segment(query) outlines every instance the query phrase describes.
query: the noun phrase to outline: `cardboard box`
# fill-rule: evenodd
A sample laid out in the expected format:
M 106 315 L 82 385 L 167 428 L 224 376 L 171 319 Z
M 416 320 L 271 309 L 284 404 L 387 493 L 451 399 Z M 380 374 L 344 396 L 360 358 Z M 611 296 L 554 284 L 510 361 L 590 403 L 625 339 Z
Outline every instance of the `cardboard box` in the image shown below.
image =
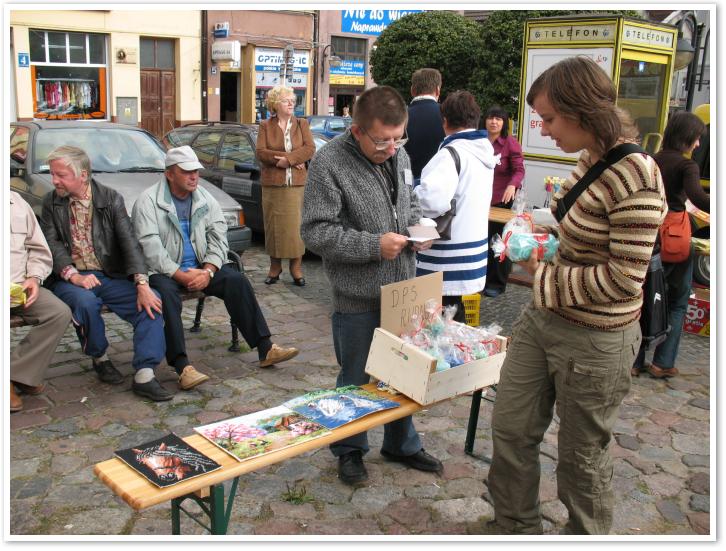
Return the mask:
M 683 330 L 686 332 L 706 336 L 710 335 L 710 289 L 695 288 L 693 295 L 689 297 L 687 309 L 684 321 Z
M 420 404 L 426 405 L 483 388 L 498 383 L 500 370 L 506 354 L 507 338 L 497 337 L 501 352 L 483 359 L 473 361 L 436 373 L 436 359 L 420 349 L 406 343 L 398 336 L 409 322 L 413 313 L 423 313 L 425 302 L 433 297 L 440 303 L 443 283 L 443 274 L 439 272 L 382 287 L 381 303 L 381 327 L 375 330 L 366 365 L 365 371 Z

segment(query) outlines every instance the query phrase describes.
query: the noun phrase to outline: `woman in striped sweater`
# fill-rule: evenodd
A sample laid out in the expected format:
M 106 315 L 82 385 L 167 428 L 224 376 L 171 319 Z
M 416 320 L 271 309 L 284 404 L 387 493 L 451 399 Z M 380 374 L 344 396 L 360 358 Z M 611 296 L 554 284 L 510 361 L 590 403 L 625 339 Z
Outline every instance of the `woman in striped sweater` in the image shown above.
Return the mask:
M 523 266 L 533 277 L 533 301 L 514 324 L 511 343 L 501 373 L 492 420 L 494 451 L 489 480 L 497 524 L 504 532 L 543 533 L 538 497 L 540 473 L 539 446 L 552 419 L 555 403 L 559 419 L 557 480 L 558 496 L 570 513 L 564 534 L 608 534 L 612 524 L 614 498 L 611 483 L 613 468 L 609 447 L 620 403 L 630 389 L 630 369 L 641 340 L 639 321 L 642 299 L 642 286 L 659 226 L 667 210 L 662 178 L 653 158 L 634 152 L 609 167 L 582 193 L 555 230 L 561 243 L 553 262 L 537 261 L 535 253 Z M 565 153 L 582 151 L 576 168 L 553 200 L 553 213 L 559 201 L 597 160 L 618 144 L 636 139 L 637 133 L 628 116 L 615 106 L 616 90 L 608 75 L 590 59 L 584 56 L 564 59 L 540 74 L 529 91 L 526 101 L 542 119 L 542 135 L 551 137 Z

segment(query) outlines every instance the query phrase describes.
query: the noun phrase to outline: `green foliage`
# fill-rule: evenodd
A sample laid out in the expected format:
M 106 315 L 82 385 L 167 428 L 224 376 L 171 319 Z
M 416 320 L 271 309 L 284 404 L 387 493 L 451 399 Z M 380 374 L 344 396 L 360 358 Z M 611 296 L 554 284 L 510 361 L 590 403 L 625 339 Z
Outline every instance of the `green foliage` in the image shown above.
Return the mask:
M 297 480 L 291 488 L 288 482 L 286 485 L 288 490 L 281 495 L 282 499 L 296 505 L 304 504 L 313 501 L 313 497 L 307 494 L 307 488 L 304 484 L 299 486 Z
M 511 118 L 517 118 L 518 114 L 521 71 L 525 22 L 529 19 L 567 15 L 602 14 L 614 14 L 640 18 L 639 13 L 633 10 L 617 11 L 592 10 L 588 11 L 566 10 L 501 10 L 493 12 L 483 24 L 482 37 L 486 46 L 472 67 L 467 89 L 474 94 L 483 111 L 492 105 L 498 104 L 508 111 Z
M 410 97 L 411 74 L 416 70 L 424 67 L 437 68 L 442 74 L 442 98 L 446 93 L 459 89 L 466 89 L 469 83 L 473 53 L 483 51 L 485 47 L 481 34 L 481 26 L 473 21 L 453 12 L 439 11 L 430 11 L 407 15 L 394 22 L 381 33 L 376 43 L 376 48 L 370 56 L 372 76 L 377 84 L 393 86 L 409 101 Z

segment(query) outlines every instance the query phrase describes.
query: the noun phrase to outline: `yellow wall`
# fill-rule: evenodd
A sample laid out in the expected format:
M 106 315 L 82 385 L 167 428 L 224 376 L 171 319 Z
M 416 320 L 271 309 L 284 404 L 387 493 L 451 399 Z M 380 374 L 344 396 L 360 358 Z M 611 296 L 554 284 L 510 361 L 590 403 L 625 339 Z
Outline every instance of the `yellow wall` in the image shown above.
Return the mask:
M 176 119 L 180 121 L 199 120 L 201 116 L 200 72 L 201 68 L 201 18 L 199 10 L 10 10 L 10 25 L 13 29 L 14 57 L 17 92 L 17 119 L 33 118 L 31 69 L 17 67 L 17 52 L 29 52 L 29 28 L 103 33 L 108 35 L 108 58 L 109 112 L 116 116 L 116 97 L 135 97 L 140 99 L 140 37 L 176 38 Z M 114 57 L 115 49 L 120 47 L 135 48 L 137 52 L 137 64 L 117 64 Z M 137 106 L 140 119 L 141 109 L 140 102 Z

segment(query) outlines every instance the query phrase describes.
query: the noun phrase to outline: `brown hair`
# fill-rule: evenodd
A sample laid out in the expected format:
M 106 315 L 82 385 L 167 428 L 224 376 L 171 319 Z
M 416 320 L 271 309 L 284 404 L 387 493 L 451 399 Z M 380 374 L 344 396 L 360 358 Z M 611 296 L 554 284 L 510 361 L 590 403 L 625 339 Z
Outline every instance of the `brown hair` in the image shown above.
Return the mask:
M 441 106 L 441 111 L 442 117 L 446 118 L 447 123 L 450 128 L 477 128 L 481 117 L 481 111 L 474 97 L 470 92 L 458 90 L 447 95 Z
M 407 106 L 401 94 L 395 89 L 389 86 L 382 85 L 367 89 L 358 98 L 353 107 L 353 123 L 365 129 L 369 128 L 376 119 L 386 126 L 397 126 L 406 123 L 408 118 Z
M 535 80 L 527 94 L 526 100 L 531 108 L 535 100 L 541 94 L 545 94 L 555 111 L 560 115 L 576 123 L 584 130 L 592 135 L 601 149 L 599 153 L 604 154 L 613 147 L 621 137 L 631 141 L 637 138 L 638 132 L 629 115 L 624 111 L 616 106 L 617 93 L 614 84 L 610 78 L 591 58 L 583 56 L 573 56 L 562 60 L 546 70 Z
M 697 116 L 690 112 L 684 111 L 680 111 L 671 115 L 664 131 L 662 148 L 675 150 L 683 153 L 688 150 L 703 133 L 705 129 L 705 124 Z
M 427 94 L 431 95 L 436 93 L 436 89 L 441 87 L 442 83 L 441 73 L 437 69 L 429 68 L 423 68 L 415 71 L 412 76 L 411 81 L 411 91 L 414 96 Z

